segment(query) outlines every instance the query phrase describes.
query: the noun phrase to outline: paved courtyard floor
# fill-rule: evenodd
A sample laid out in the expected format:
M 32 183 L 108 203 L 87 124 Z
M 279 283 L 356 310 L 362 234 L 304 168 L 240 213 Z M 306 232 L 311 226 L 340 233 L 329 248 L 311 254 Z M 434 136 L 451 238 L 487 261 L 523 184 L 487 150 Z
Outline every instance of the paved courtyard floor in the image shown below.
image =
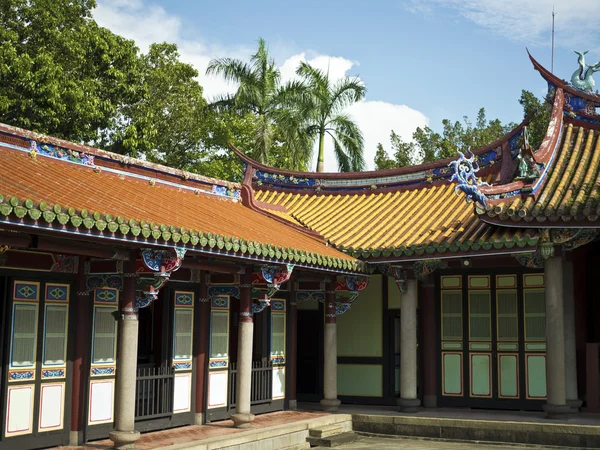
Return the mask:
M 535 450 L 548 449 L 577 450 L 565 447 L 555 447 L 523 445 L 496 444 L 492 443 L 439 441 L 423 439 L 375 437 L 367 436 L 360 436 L 358 440 L 352 443 L 336 447 L 337 449 L 368 450 L 471 450 L 475 450 L 484 448 L 491 450 Z

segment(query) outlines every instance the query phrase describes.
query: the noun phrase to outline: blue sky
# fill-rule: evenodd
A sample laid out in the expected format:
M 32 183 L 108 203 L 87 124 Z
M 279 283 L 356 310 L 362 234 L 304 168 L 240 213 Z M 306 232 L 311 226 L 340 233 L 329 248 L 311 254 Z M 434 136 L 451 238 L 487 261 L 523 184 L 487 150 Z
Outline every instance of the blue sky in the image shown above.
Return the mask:
M 302 59 L 329 68 L 340 75 L 359 75 L 368 88 L 367 102 L 351 110 L 365 133 L 367 162 L 371 165 L 377 140 L 387 144 L 391 127 L 408 140 L 415 127 L 427 124 L 439 131 L 443 117 L 458 120 L 464 115 L 474 118 L 479 107 L 485 107 L 489 118 L 499 117 L 503 122 L 518 122 L 523 118 L 518 99 L 523 88 L 542 96 L 546 86 L 529 62 L 525 47 L 546 66 L 550 66 L 550 32 L 552 0 L 382 0 L 362 1 L 354 0 L 254 1 L 230 0 L 226 2 L 179 0 L 99 0 L 95 18 L 102 25 L 135 40 L 143 50 L 153 41 L 168 40 L 179 44 L 183 58 L 195 65 L 202 74 L 207 63 L 213 57 L 227 56 L 245 58 L 254 50 L 259 36 L 265 38 L 284 75 L 292 76 L 294 66 Z M 577 9 L 569 2 L 557 2 L 556 32 L 555 73 L 566 80 L 576 68 L 576 56 L 571 50 L 590 50 L 588 64 L 600 60 L 600 29 L 594 19 L 600 16 L 600 0 L 579 0 Z M 207 97 L 235 88 L 201 75 L 200 81 L 205 87 Z

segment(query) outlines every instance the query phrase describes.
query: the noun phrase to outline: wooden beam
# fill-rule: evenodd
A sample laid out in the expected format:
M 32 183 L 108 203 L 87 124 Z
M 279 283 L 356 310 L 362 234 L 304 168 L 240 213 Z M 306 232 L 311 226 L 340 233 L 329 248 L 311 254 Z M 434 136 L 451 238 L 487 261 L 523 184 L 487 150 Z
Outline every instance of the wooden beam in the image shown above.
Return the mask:
M 195 259 L 184 259 L 182 267 L 186 268 L 195 269 L 219 273 L 229 273 L 231 274 L 240 273 L 240 274 L 245 272 L 245 268 L 243 266 L 231 264 L 212 261 L 201 260 Z
M 43 236 L 39 236 L 37 240 L 37 249 L 54 253 L 80 255 L 98 258 L 111 259 L 120 251 L 114 248 L 70 240 L 51 238 Z

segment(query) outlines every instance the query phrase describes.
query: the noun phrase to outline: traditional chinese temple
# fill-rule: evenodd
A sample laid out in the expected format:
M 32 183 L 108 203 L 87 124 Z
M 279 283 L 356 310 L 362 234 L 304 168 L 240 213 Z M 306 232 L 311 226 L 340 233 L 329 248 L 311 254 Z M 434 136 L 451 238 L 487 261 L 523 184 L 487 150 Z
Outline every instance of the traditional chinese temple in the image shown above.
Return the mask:
M 0 124 L 0 399 L 2 423 L 0 449 L 32 449 L 80 443 L 110 437 L 119 447 L 135 442 L 143 432 L 232 418 L 237 427 L 247 427 L 258 413 L 295 408 L 298 401 L 320 402 L 323 409 L 334 412 L 341 403 L 396 405 L 405 413 L 433 407 L 461 407 L 510 410 L 544 410 L 549 418 L 600 410 L 599 373 L 599 297 L 593 283 L 600 275 L 600 243 L 596 241 L 600 218 L 600 95 L 553 76 L 531 57 L 534 66 L 548 84 L 548 103 L 552 116 L 540 148 L 529 145 L 526 120 L 501 139 L 463 156 L 412 167 L 360 173 L 299 173 L 263 166 L 234 149 L 244 164 L 244 181 L 239 184 L 216 180 Z

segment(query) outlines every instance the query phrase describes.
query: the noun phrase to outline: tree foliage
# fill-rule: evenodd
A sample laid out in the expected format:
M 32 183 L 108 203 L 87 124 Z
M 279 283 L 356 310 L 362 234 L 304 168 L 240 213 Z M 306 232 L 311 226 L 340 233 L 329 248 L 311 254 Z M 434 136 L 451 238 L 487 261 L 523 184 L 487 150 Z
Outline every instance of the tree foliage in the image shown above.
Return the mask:
M 250 114 L 254 117 L 253 124 L 253 142 L 249 147 L 251 156 L 257 161 L 267 164 L 279 163 L 281 167 L 298 170 L 305 168 L 310 157 L 310 144 L 306 136 L 300 132 L 302 117 L 298 114 L 298 110 L 290 106 L 289 100 L 299 89 L 299 83 L 282 84 L 280 72 L 270 55 L 264 39 L 259 39 L 258 49 L 248 63 L 232 58 L 215 59 L 210 62 L 206 73 L 222 76 L 224 80 L 238 84 L 237 91 L 232 95 L 221 96 L 212 103 L 213 110 L 235 112 L 243 115 Z M 289 156 L 282 158 L 282 152 Z
M 33 130 L 76 141 L 90 142 L 97 139 L 99 130 L 111 128 L 114 124 L 121 106 L 136 100 L 140 94 L 139 74 L 140 66 L 134 43 L 98 26 L 91 18 L 91 11 L 95 4 L 93 0 L 3 0 L 0 4 L 0 121 Z
M 418 163 L 417 156 L 417 149 L 414 142 L 406 142 L 392 130 L 390 136 L 390 141 L 393 159 L 389 157 L 382 144 L 380 142 L 378 145 L 375 158 L 375 169 L 378 170 L 386 169 L 409 166 Z

